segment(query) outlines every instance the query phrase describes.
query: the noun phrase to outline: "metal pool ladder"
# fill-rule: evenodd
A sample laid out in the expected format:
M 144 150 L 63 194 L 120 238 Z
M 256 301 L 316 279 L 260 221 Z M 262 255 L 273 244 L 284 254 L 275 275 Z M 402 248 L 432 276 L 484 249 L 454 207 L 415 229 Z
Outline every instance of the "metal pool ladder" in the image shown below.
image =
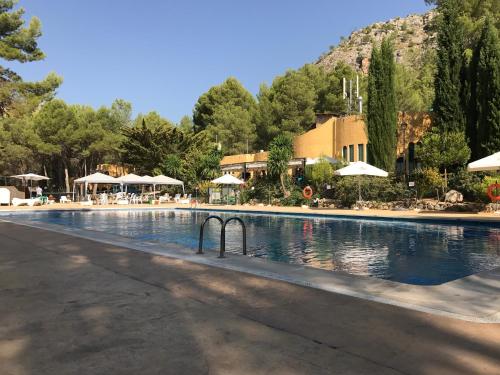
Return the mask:
M 203 244 L 204 228 L 206 223 L 212 219 L 216 219 L 221 224 L 220 247 L 219 258 L 225 258 L 225 253 L 226 227 L 229 222 L 233 221 L 237 221 L 241 224 L 242 230 L 242 239 L 243 255 L 247 255 L 246 226 L 242 219 L 238 217 L 230 217 L 224 221 L 220 216 L 210 215 L 205 220 L 200 227 L 199 244 L 198 250 L 197 254 L 203 254 Z

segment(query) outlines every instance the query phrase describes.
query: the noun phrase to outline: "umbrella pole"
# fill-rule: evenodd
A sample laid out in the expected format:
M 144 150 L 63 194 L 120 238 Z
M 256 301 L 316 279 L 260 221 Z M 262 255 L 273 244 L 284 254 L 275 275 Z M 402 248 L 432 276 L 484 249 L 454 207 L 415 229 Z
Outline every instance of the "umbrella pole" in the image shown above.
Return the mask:
M 361 191 L 361 177 L 358 176 L 358 186 L 359 198 L 359 202 L 363 201 L 362 200 Z

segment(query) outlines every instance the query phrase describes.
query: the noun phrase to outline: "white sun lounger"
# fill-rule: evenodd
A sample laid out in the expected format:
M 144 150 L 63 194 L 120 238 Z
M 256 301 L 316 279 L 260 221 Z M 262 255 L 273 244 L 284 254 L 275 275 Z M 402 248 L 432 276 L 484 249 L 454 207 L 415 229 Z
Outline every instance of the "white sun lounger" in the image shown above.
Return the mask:
M 0 188 L 0 205 L 5 204 L 9 205 L 11 204 L 10 197 L 10 192 L 8 189 L 4 188 Z
M 37 198 L 27 199 L 13 198 L 12 201 L 12 205 L 15 206 L 21 206 L 25 205 L 30 206 L 37 206 L 42 204 L 41 200 Z

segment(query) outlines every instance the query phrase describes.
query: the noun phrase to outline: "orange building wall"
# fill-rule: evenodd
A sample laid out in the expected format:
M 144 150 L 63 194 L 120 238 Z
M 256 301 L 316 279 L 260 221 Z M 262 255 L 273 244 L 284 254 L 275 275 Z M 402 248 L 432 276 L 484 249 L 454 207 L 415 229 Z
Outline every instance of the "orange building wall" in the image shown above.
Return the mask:
M 364 119 L 362 116 L 348 116 L 346 117 L 338 118 L 336 123 L 334 139 L 335 138 L 334 154 L 331 156 L 338 159 L 342 159 L 342 150 L 344 146 L 349 150 L 350 145 L 354 145 L 354 161 L 359 161 L 358 148 L 358 144 L 364 144 L 364 161 L 366 161 L 366 145 L 368 142 Z
M 294 158 L 314 158 L 322 156 L 332 156 L 334 152 L 334 130 L 336 119 L 335 117 L 331 117 L 324 122 L 316 124 L 316 128 L 294 138 Z
M 247 163 L 263 161 L 267 161 L 268 153 L 269 152 L 258 152 L 260 153 L 250 154 L 241 154 L 224 156 L 220 163 L 220 165 L 229 165 L 234 164 Z
M 411 113 L 407 112 L 403 113 L 398 113 L 398 132 L 397 155 L 401 156 L 405 150 L 407 151 L 409 143 L 418 143 L 426 132 L 429 130 L 432 124 L 430 115 L 427 113 Z M 401 125 L 404 121 L 407 125 L 404 134 Z
M 363 144 L 366 149 L 367 139 L 364 120 L 362 116 L 350 116 L 338 118 L 333 116 L 319 116 L 318 119 L 317 127 L 302 135 L 298 136 L 294 139 L 294 157 L 299 158 L 316 158 L 322 156 L 327 156 L 338 159 L 342 159 L 342 148 L 345 146 L 354 145 L 354 153 L 355 161 L 358 161 L 358 144 Z M 366 151 L 365 149 L 365 159 L 366 161 Z

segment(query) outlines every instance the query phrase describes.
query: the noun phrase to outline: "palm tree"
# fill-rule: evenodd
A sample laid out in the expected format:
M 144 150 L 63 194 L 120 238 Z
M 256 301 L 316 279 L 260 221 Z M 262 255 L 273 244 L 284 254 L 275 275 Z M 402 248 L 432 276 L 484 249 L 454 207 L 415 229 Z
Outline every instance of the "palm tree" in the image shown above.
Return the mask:
M 282 191 L 285 197 L 287 197 L 291 194 L 287 191 L 285 184 L 285 178 L 288 168 L 288 164 L 293 156 L 293 143 L 292 138 L 288 135 L 278 135 L 270 144 L 268 160 L 268 170 L 271 176 L 279 177 Z

